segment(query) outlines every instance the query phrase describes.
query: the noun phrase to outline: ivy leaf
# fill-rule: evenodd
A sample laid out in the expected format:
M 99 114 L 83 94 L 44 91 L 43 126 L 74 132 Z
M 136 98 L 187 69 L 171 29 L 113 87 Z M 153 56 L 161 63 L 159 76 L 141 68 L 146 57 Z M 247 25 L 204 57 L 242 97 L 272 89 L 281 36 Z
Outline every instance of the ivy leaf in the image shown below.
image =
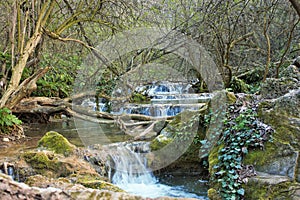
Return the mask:
M 238 190 L 237 189 L 237 193 L 240 195 L 244 196 L 245 192 L 243 188 L 242 188 Z
M 223 170 L 220 171 L 215 173 L 215 175 L 221 176 L 225 173 L 227 172 Z
M 202 140 L 199 142 L 203 145 L 205 145 L 207 142 L 207 140 Z
M 248 153 L 248 151 L 247 147 L 243 147 L 242 150 L 243 153 L 246 154 Z

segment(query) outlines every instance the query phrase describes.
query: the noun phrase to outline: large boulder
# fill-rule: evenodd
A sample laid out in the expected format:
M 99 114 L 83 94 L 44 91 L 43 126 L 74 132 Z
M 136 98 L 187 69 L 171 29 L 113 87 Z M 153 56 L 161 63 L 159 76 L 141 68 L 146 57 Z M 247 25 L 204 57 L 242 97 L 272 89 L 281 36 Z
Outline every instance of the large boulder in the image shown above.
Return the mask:
M 296 182 L 293 181 L 285 176 L 273 175 L 268 174 L 264 173 L 258 173 L 258 176 L 256 177 L 251 178 L 247 184 L 246 191 L 245 199 L 249 200 L 266 199 L 280 200 L 285 199 L 297 200 L 300 199 L 300 184 Z
M 71 144 L 67 139 L 60 134 L 54 131 L 49 131 L 51 132 L 47 132 L 38 142 L 38 146 L 42 148 L 45 148 L 54 152 L 58 154 L 62 154 L 67 155 L 71 154 L 76 148 L 75 145 Z
M 74 155 L 67 157 L 62 156 L 54 153 L 50 151 L 43 151 L 31 150 L 21 154 L 20 158 L 15 165 L 19 175 L 19 180 L 24 181 L 30 176 L 38 174 L 41 174 L 45 176 L 53 178 L 64 177 L 70 176 L 75 174 L 78 175 L 87 175 L 95 177 L 100 178 L 100 176 L 90 164 L 82 159 Z M 103 176 L 102 179 L 106 179 Z
M 264 174 L 250 179 L 249 183 L 246 187 L 246 199 L 300 199 L 300 193 L 299 187 L 300 177 L 299 157 L 300 147 L 300 86 L 300 79 L 299 68 L 295 65 L 291 65 L 281 73 L 282 78 L 276 79 L 267 79 L 267 83 L 272 83 L 268 86 L 266 85 L 263 89 L 262 93 L 265 98 L 258 104 L 258 114 L 264 123 L 271 125 L 275 131 L 272 135 L 272 140 L 266 143 L 264 149 L 252 151 L 244 158 L 244 163 L 254 165 L 255 169 L 266 174 Z
M 205 107 L 199 111 L 185 111 L 176 116 L 173 120 L 169 122 L 167 126 L 162 130 L 160 134 L 150 142 L 150 147 L 152 152 L 156 153 L 156 156 L 153 161 L 152 158 L 149 158 L 149 164 L 153 169 L 157 163 L 161 163 L 165 160 L 176 154 L 179 155 L 171 164 L 161 170 L 162 171 L 168 171 L 168 173 L 186 174 L 197 173 L 203 174 L 206 170 L 203 169 L 199 155 L 199 150 L 201 145 L 200 141 L 204 140 L 205 136 L 204 116 L 206 112 L 207 107 Z
M 266 123 L 270 125 L 275 129 L 275 133 L 272 135 L 273 141 L 267 143 L 264 151 L 254 151 L 245 157 L 245 162 L 254 164 L 257 170 L 268 173 L 286 176 L 294 180 L 300 181 L 299 162 L 299 156 L 300 144 L 299 146 L 300 136 L 300 89 L 296 90 L 293 90 L 286 94 L 280 97 L 275 99 L 262 101 L 259 105 L 259 117 Z

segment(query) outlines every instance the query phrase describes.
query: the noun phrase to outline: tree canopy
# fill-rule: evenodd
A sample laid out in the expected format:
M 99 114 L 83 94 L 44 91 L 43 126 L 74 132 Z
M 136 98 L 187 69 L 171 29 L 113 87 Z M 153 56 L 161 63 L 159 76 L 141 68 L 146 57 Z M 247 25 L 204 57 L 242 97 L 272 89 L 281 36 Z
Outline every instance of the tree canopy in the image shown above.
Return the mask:
M 117 33 L 139 27 L 167 27 L 171 30 L 176 30 L 198 42 L 212 55 L 222 75 L 227 87 L 233 82 L 233 77 L 249 71 L 259 69 L 258 78 L 262 82 L 268 77 L 278 77 L 280 71 L 289 60 L 299 55 L 299 5 L 297 1 L 290 0 L 290 5 L 283 0 L 267 1 L 249 0 L 245 1 L 213 0 L 208 1 L 198 0 L 155 0 L 151 1 L 123 0 L 114 1 L 94 0 L 78 0 L 74 1 L 58 0 L 5 0 L 0 6 L 1 11 L 0 18 L 1 35 L 0 50 L 1 55 L 0 88 L 0 108 L 6 107 L 12 108 L 23 98 L 29 96 L 42 84 L 49 82 L 57 82 L 58 84 L 51 84 L 52 89 L 59 88 L 59 82 L 66 82 L 66 87 L 70 87 L 83 57 L 91 53 L 100 60 L 101 50 L 95 48 L 100 42 Z M 173 55 L 172 52 L 158 51 L 151 49 L 142 49 L 119 59 L 121 68 L 108 67 L 108 71 L 116 76 L 120 76 L 122 69 L 128 65 L 137 66 L 141 63 L 155 62 L 179 66 L 185 64 L 183 60 Z M 69 95 L 68 90 L 62 90 L 55 95 L 65 97 Z M 65 70 L 71 72 L 67 77 L 59 76 Z M 201 79 L 200 75 L 195 71 L 193 75 Z M 46 95 L 45 89 L 41 94 Z M 45 81 L 40 81 L 42 76 Z

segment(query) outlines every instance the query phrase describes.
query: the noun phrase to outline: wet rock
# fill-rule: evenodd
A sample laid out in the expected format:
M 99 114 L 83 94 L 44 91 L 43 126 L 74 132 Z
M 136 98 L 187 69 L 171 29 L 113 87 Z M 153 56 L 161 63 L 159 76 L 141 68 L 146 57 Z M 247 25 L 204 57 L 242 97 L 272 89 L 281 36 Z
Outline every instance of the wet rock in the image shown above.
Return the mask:
M 71 176 L 75 174 L 76 176 L 83 175 L 87 175 L 104 180 L 105 178 L 99 175 L 91 165 L 87 162 L 82 159 L 78 158 L 77 156 L 73 155 L 69 157 L 65 157 L 59 154 L 56 154 L 50 151 L 39 151 L 33 150 L 31 151 L 25 152 L 20 156 L 20 160 L 16 164 L 20 180 L 20 181 L 24 181 L 30 176 L 38 174 L 45 175 L 43 176 L 54 178 Z
M 22 199 L 31 200 L 42 199 L 40 200 L 53 199 L 65 200 L 80 199 L 108 200 L 128 199 L 141 200 L 151 200 L 151 198 L 145 198 L 137 196 L 122 192 L 111 192 L 113 191 L 95 189 L 87 188 L 83 186 L 78 184 L 74 184 L 64 179 L 60 179 L 56 181 L 51 179 L 45 178 L 41 176 L 37 176 L 31 179 L 31 183 L 35 183 L 40 180 L 45 183 L 40 187 L 31 187 L 26 184 L 13 181 L 9 176 L 0 173 L 0 196 L 1 200 L 17 200 Z M 158 198 L 154 198 L 157 200 L 163 200 L 188 199 L 193 200 L 190 198 L 179 198 L 163 197 Z M 45 182 L 49 183 L 47 186 Z
M 68 155 L 72 153 L 76 148 L 75 145 L 72 144 L 65 138 L 60 134 L 54 131 L 49 131 L 51 132 L 48 132 L 39 140 L 38 145 L 40 147 L 45 148 L 54 152 L 58 154 Z
M 79 176 L 77 175 L 73 177 L 75 178 L 69 177 L 63 177 L 56 179 L 51 178 L 40 175 L 35 175 L 28 178 L 25 183 L 33 187 L 45 188 L 50 187 L 59 188 L 64 190 L 74 186 L 76 184 L 78 188 L 87 188 L 98 189 L 107 190 L 115 192 L 123 192 L 125 191 L 121 189 L 115 185 L 108 182 L 95 177 L 87 176 L 89 175 L 83 176 Z
M 77 182 L 84 186 L 89 188 L 96 189 L 100 189 L 107 190 L 115 192 L 125 192 L 125 191 L 115 185 L 105 181 L 101 180 L 92 180 L 88 181 L 85 181 Z

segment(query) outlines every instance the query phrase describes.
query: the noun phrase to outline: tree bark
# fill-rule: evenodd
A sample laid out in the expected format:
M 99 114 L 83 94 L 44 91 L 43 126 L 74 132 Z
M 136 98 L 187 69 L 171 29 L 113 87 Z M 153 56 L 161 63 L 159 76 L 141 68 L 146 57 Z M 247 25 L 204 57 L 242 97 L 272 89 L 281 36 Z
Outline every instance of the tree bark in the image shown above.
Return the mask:
M 18 90 L 24 68 L 25 68 L 28 60 L 30 56 L 35 50 L 42 38 L 43 32 L 42 28 L 45 24 L 49 17 L 54 7 L 56 1 L 52 0 L 47 0 L 43 5 L 39 14 L 39 15 L 35 28 L 33 35 L 30 38 L 26 43 L 25 47 L 21 51 L 22 53 L 18 61 L 15 66 L 14 64 L 12 67 L 12 73 L 10 81 L 7 90 L 6 90 L 1 98 L 0 103 L 0 108 L 7 107 L 11 109 L 12 108 L 19 102 L 17 101 L 10 101 L 13 94 L 15 94 L 20 91 L 20 89 Z M 22 43 L 24 41 L 18 41 Z M 21 92 L 19 94 L 22 96 Z
M 289 0 L 292 5 L 296 11 L 299 17 L 300 17 L 300 5 L 299 0 Z

